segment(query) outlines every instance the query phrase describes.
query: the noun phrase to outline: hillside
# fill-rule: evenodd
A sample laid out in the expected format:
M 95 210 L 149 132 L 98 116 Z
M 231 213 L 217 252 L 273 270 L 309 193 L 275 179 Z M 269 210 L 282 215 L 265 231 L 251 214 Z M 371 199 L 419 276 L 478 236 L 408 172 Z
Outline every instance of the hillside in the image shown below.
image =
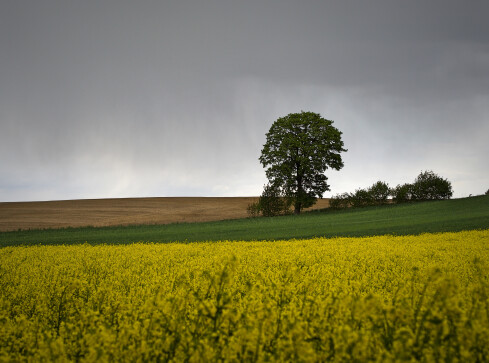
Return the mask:
M 128 225 L 163 224 L 201 222 L 243 218 L 247 217 L 246 207 L 258 199 L 255 197 L 165 197 L 161 198 L 136 198 L 69 200 L 63 201 L 29 202 L 0 203 L 0 232 L 7 231 L 54 228 L 79 227 L 91 226 L 98 227 Z M 328 208 L 328 199 L 320 199 L 312 209 Z
M 482 229 L 489 229 L 489 196 L 429 202 L 411 203 L 378 207 L 361 208 L 352 210 L 311 212 L 298 216 L 266 217 L 195 223 L 181 223 L 162 225 L 150 225 L 86 228 L 73 228 L 6 232 L 0 233 L 0 246 L 39 244 L 61 244 L 88 243 L 92 244 L 109 243 L 123 244 L 141 241 L 150 242 L 241 240 L 272 240 L 302 238 L 309 238 L 317 236 L 329 237 L 346 236 L 350 237 L 383 235 L 387 234 L 402 235 Z

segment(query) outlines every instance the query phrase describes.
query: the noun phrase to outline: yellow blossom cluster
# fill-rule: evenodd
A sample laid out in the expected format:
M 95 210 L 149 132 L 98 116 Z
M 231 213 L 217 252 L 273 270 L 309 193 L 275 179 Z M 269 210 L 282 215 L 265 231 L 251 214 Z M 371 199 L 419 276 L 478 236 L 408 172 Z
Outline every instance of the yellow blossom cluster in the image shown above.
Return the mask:
M 237 241 L 162 244 L 144 243 L 125 245 L 85 245 L 6 247 L 0 249 L 0 361 L 227 361 L 231 362 L 246 361 L 438 361 L 481 362 L 489 357 L 489 230 L 409 236 L 381 236 L 375 237 L 243 242 Z

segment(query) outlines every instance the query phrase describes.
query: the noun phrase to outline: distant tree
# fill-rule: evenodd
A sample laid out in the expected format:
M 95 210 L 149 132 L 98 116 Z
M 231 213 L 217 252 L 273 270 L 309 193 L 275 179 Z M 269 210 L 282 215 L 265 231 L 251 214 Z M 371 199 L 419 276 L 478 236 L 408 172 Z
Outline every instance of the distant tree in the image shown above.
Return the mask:
M 424 171 L 419 174 L 416 179 L 413 185 L 412 192 L 412 200 L 435 200 L 450 199 L 453 194 L 451 183 L 447 180 L 437 175 L 432 171 Z
M 344 166 L 340 153 L 346 151 L 341 137 L 342 133 L 332 125 L 333 121 L 327 120 L 315 113 L 302 111 L 301 113 L 294 113 L 278 119 L 274 122 L 266 136 L 266 142 L 263 148 L 259 159 L 264 168 L 270 185 L 280 188 L 286 196 L 290 198 L 293 205 L 295 214 L 299 214 L 303 208 L 311 207 L 329 188 L 325 171 L 329 168 L 339 170 Z
M 488 189 L 485 194 L 485 195 L 489 195 L 489 189 Z
M 390 194 L 390 189 L 387 183 L 386 183 L 382 181 L 377 181 L 379 182 L 374 183 L 368 190 L 372 204 L 380 205 L 382 204 L 386 204 L 389 196 Z
M 413 184 L 406 183 L 401 185 L 397 185 L 396 187 L 391 190 L 391 194 L 395 203 L 403 203 L 411 201 L 412 199 L 413 188 Z
M 330 200 L 330 207 L 334 209 L 339 209 L 349 207 L 361 207 L 379 205 L 386 204 L 391 191 L 387 183 L 380 181 L 378 181 L 370 187 L 366 189 L 358 189 L 353 193 L 345 193 L 333 196 Z
M 350 194 L 350 203 L 352 207 L 364 207 L 372 205 L 373 203 L 372 197 L 368 190 L 359 188 L 361 189 L 357 189 L 354 193 Z

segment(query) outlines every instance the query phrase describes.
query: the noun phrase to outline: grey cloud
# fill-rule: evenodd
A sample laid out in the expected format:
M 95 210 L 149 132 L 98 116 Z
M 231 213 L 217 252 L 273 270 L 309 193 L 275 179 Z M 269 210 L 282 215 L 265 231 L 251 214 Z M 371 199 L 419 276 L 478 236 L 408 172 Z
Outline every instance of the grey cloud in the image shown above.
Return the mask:
M 230 195 L 259 194 L 265 178 L 257 159 L 269 127 L 277 117 L 304 109 L 322 113 L 343 131 L 349 152 L 345 155 L 345 169 L 329 177 L 335 193 L 361 186 L 378 176 L 395 182 L 412 177 L 422 168 L 432 168 L 457 179 L 456 194 L 460 196 L 481 191 L 480 183 L 489 177 L 481 166 L 488 149 L 482 136 L 488 124 L 489 74 L 489 27 L 485 17 L 489 9 L 486 1 L 374 1 L 203 1 L 117 1 L 83 2 L 6 0 L 0 6 L 0 200 L 147 195 Z

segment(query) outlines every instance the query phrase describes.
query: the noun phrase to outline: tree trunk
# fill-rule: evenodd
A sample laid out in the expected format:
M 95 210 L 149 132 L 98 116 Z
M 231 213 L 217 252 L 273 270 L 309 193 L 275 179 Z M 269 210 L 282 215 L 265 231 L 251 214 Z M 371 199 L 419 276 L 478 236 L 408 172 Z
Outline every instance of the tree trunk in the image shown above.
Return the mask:
M 302 187 L 302 176 L 298 174 L 297 181 L 298 186 L 297 193 L 295 200 L 295 207 L 294 214 L 298 215 L 301 213 L 302 205 L 303 188 Z
M 299 215 L 301 211 L 301 205 L 302 203 L 297 201 L 295 204 L 294 214 Z
M 297 192 L 295 200 L 295 207 L 294 214 L 299 215 L 301 211 L 302 203 L 302 196 L 303 192 L 302 181 L 302 175 L 301 166 L 300 162 L 296 159 L 295 163 L 297 175 L 296 176 L 297 188 Z M 299 150 L 297 148 L 297 155 L 299 154 Z

